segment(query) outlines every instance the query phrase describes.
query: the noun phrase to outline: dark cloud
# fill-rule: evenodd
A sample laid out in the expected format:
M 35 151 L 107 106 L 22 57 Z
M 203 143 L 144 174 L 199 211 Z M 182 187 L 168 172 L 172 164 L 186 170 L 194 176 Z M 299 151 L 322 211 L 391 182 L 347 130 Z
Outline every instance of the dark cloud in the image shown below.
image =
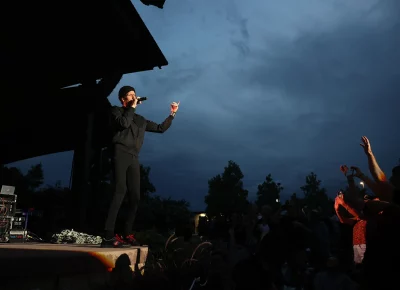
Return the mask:
M 231 38 L 231 43 L 238 51 L 241 57 L 246 57 L 250 53 L 250 49 L 248 43 L 250 38 L 250 34 L 247 26 L 248 20 L 242 16 L 240 12 L 240 8 L 233 2 L 229 2 L 231 3 L 227 3 L 226 12 L 226 18 L 229 23 L 233 24 L 234 29 L 232 29 Z
M 369 19 L 344 22 L 330 31 L 314 33 L 310 31 L 291 41 L 276 39 L 272 51 L 260 51 L 252 56 L 260 60 L 258 65 L 249 66 L 245 73 L 239 72 L 243 83 L 247 83 L 251 86 L 260 86 L 267 94 L 277 91 L 282 102 L 294 108 L 282 118 L 293 118 L 290 125 L 295 132 L 288 141 L 293 146 L 295 151 L 302 151 L 305 156 L 310 156 L 303 171 L 313 168 L 324 177 L 328 177 L 341 162 L 354 162 L 365 166 L 365 160 L 356 144 L 360 135 L 366 134 L 371 138 L 383 166 L 388 169 L 396 163 L 397 157 L 395 148 L 400 141 L 400 137 L 397 131 L 400 88 L 399 78 L 400 52 L 400 26 L 397 17 L 384 17 L 392 12 L 386 5 L 379 5 L 374 7 L 381 10 L 373 12 L 382 14 L 381 20 L 371 23 Z M 254 102 L 257 107 L 260 102 Z

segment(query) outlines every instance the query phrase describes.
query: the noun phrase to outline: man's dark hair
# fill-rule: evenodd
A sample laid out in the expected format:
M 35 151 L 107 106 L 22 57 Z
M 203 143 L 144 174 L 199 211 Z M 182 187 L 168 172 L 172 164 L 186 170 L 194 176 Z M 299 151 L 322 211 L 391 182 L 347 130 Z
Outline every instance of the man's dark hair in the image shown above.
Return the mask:
M 125 86 L 121 87 L 118 93 L 118 97 L 120 100 L 126 96 L 130 91 L 134 91 L 135 93 L 135 89 L 133 87 L 129 86 Z

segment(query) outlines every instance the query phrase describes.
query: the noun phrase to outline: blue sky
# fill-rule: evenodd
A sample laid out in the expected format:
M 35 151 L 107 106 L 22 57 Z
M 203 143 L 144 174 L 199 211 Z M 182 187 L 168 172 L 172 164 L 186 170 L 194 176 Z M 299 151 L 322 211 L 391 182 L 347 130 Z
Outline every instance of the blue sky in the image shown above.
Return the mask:
M 142 163 L 152 168 L 151 178 L 161 196 L 187 199 L 195 210 L 204 208 L 204 196 L 207 192 L 207 180 L 220 172 L 231 158 L 240 165 L 245 176 L 244 182 L 251 199 L 255 197 L 257 185 L 270 173 L 285 186 L 284 196 L 299 190 L 309 172 L 314 170 L 332 195 L 344 183 L 339 170 L 339 164 L 358 165 L 367 172 L 367 162 L 359 145 L 360 136 L 367 135 L 370 139 L 375 153 L 384 170 L 389 173 L 400 157 L 398 146 L 400 139 L 399 125 L 400 65 L 400 4 L 395 0 L 356 0 L 350 1 L 328 0 L 284 0 L 280 1 L 264 0 L 201 0 L 167 0 L 163 10 L 132 1 L 169 62 L 165 68 L 125 76 L 109 98 L 112 104 L 117 105 L 117 91 L 123 85 L 133 85 L 139 94 L 150 99 L 138 109 L 138 113 L 153 121 L 160 122 L 167 116 L 170 102 L 181 101 L 180 110 L 170 130 L 163 135 L 147 134 L 140 158 Z M 24 170 L 39 162 L 44 164 L 46 183 L 53 184 L 59 179 L 67 186 L 71 169 L 72 151 L 30 159 L 13 164 Z

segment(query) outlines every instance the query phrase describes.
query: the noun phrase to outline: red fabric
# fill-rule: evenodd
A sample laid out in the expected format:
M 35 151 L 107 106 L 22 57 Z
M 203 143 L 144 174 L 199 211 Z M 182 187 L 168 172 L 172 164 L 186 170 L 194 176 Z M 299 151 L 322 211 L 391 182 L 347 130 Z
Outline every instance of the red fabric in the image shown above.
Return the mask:
M 366 244 L 366 231 L 367 221 L 365 220 L 360 220 L 354 225 L 353 230 L 353 245 L 357 245 Z

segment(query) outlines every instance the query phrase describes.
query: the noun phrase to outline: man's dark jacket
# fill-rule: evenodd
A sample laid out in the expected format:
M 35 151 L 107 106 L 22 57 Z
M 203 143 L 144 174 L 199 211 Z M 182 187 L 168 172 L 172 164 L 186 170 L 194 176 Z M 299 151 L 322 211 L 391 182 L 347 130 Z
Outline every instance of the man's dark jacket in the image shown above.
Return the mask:
M 128 108 L 113 106 L 111 111 L 112 144 L 116 150 L 122 150 L 136 156 L 138 156 L 144 140 L 144 136 L 145 132 L 163 133 L 172 125 L 173 116 L 168 116 L 163 123 L 159 124 L 153 122 L 145 119 L 144 117 L 135 113 L 135 109 L 131 107 Z

